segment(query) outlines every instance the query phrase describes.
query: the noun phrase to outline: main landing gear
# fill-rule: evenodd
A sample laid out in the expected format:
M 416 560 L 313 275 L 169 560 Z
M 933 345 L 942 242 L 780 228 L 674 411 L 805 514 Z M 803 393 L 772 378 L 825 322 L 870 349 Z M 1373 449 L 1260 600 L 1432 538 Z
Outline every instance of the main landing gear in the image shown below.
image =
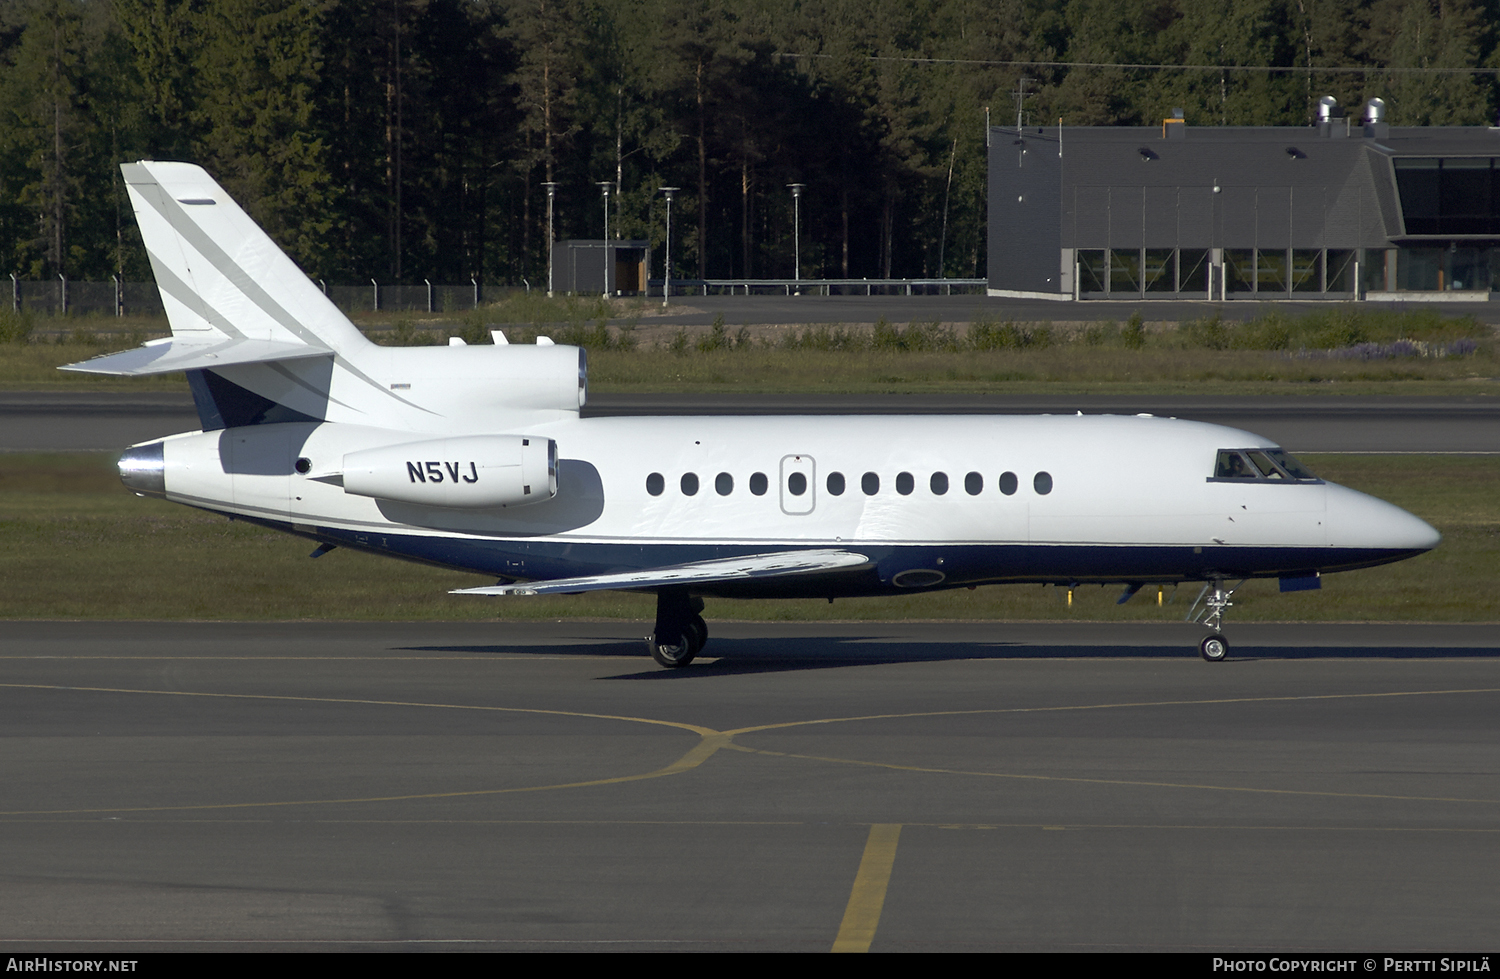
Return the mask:
M 1188 615 L 1188 621 L 1196 621 L 1194 614 L 1200 600 L 1204 606 L 1201 622 L 1214 631 L 1199 642 L 1200 657 L 1209 662 L 1221 662 L 1227 658 L 1230 646 L 1222 631 L 1222 623 L 1225 610 L 1233 605 L 1230 598 L 1239 585 L 1226 589 L 1222 578 L 1214 578 L 1210 583 L 1206 584 Z
M 653 633 L 646 638 L 647 648 L 652 658 L 663 667 L 678 668 L 688 665 L 707 642 L 708 635 L 707 626 L 700 614 L 703 608 L 702 600 L 690 596 L 684 589 L 662 589 L 658 594 L 657 612 Z

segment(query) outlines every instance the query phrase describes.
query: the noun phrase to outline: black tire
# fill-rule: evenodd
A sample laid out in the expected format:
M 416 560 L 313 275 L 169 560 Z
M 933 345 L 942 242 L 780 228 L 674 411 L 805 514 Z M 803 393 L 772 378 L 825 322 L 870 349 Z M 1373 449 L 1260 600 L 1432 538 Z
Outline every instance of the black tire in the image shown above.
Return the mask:
M 690 641 L 690 646 L 693 656 L 702 650 L 708 640 L 708 632 L 706 624 L 701 616 L 696 615 L 685 625 L 684 630 Z
M 695 657 L 697 650 L 693 644 L 693 634 L 685 628 L 674 637 L 669 637 L 659 634 L 648 638 L 647 643 L 651 657 L 660 665 L 667 668 L 679 668 L 687 666 Z
M 1229 651 L 1229 643 L 1222 635 L 1216 633 L 1205 637 L 1199 644 L 1199 651 L 1202 658 L 1209 662 L 1222 662 L 1227 658 Z

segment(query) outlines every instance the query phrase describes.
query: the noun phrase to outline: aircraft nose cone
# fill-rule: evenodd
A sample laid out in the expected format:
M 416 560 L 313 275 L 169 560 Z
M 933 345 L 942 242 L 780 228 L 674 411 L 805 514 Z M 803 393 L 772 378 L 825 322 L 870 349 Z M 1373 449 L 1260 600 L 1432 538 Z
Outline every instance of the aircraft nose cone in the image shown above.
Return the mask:
M 1418 517 L 1392 504 L 1341 486 L 1330 484 L 1326 501 L 1329 544 L 1338 547 L 1363 548 L 1414 553 L 1430 550 L 1440 542 L 1441 536 L 1437 530 Z

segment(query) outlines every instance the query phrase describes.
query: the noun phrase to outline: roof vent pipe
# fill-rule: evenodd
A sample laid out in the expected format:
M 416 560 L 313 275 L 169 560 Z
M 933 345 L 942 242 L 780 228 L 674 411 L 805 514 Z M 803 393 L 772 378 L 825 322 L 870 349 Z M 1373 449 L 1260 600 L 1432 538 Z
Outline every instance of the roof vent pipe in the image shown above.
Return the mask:
M 1386 104 L 1383 99 L 1377 97 L 1369 100 L 1364 107 L 1364 124 L 1369 125 L 1378 125 L 1385 122 Z
M 1318 100 L 1318 122 L 1321 124 L 1329 123 L 1332 118 L 1334 118 L 1338 106 L 1336 98 L 1330 95 L 1325 95 Z

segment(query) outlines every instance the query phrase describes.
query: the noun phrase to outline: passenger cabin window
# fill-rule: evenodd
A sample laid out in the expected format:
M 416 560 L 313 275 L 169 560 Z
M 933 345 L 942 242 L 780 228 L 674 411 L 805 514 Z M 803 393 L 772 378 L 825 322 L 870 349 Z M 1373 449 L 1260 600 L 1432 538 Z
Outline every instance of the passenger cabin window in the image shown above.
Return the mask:
M 982 474 L 975 472 L 970 472 L 965 477 L 965 490 L 970 495 L 978 495 L 982 492 L 984 480 Z
M 794 496 L 800 496 L 806 493 L 808 485 L 806 474 L 799 472 L 793 472 L 788 476 L 787 483 L 787 489 Z
M 768 479 L 765 473 L 757 472 L 751 475 L 749 482 L 749 488 L 753 495 L 760 496 L 765 495 L 768 489 Z
M 715 484 L 715 488 L 717 493 L 722 496 L 727 496 L 731 494 L 733 490 L 734 482 L 732 475 L 726 472 L 722 472 L 716 477 Z
M 880 487 L 880 479 L 877 473 L 871 472 L 867 472 L 862 476 L 861 483 L 861 488 L 865 495 L 870 496 L 876 495 L 879 491 Z
M 947 474 L 942 472 L 934 472 L 930 478 L 930 486 L 931 492 L 935 495 L 945 495 L 949 487 L 949 482 Z
M 1041 471 L 1035 474 L 1033 482 L 1035 492 L 1039 495 L 1047 495 L 1053 490 L 1053 479 L 1049 472 Z
M 686 473 L 681 477 L 680 484 L 681 490 L 684 495 L 691 496 L 696 495 L 699 489 L 699 480 L 697 475 L 693 473 Z
M 842 495 L 846 487 L 845 476 L 839 472 L 832 472 L 827 477 L 826 483 L 828 492 L 834 496 Z
M 900 472 L 896 478 L 896 488 L 898 493 L 902 495 L 910 495 L 914 489 L 914 476 L 909 472 Z
M 1319 482 L 1319 478 L 1294 458 L 1281 449 L 1248 448 L 1237 450 L 1218 450 L 1212 481 L 1259 481 L 1281 483 L 1306 482 Z
M 999 479 L 999 489 L 1005 496 L 1013 495 L 1017 492 L 1018 486 L 1018 476 L 1013 472 L 1004 472 Z
M 646 488 L 649 494 L 653 496 L 660 496 L 664 491 L 665 482 L 662 474 L 653 472 L 649 474 L 646 480 Z

